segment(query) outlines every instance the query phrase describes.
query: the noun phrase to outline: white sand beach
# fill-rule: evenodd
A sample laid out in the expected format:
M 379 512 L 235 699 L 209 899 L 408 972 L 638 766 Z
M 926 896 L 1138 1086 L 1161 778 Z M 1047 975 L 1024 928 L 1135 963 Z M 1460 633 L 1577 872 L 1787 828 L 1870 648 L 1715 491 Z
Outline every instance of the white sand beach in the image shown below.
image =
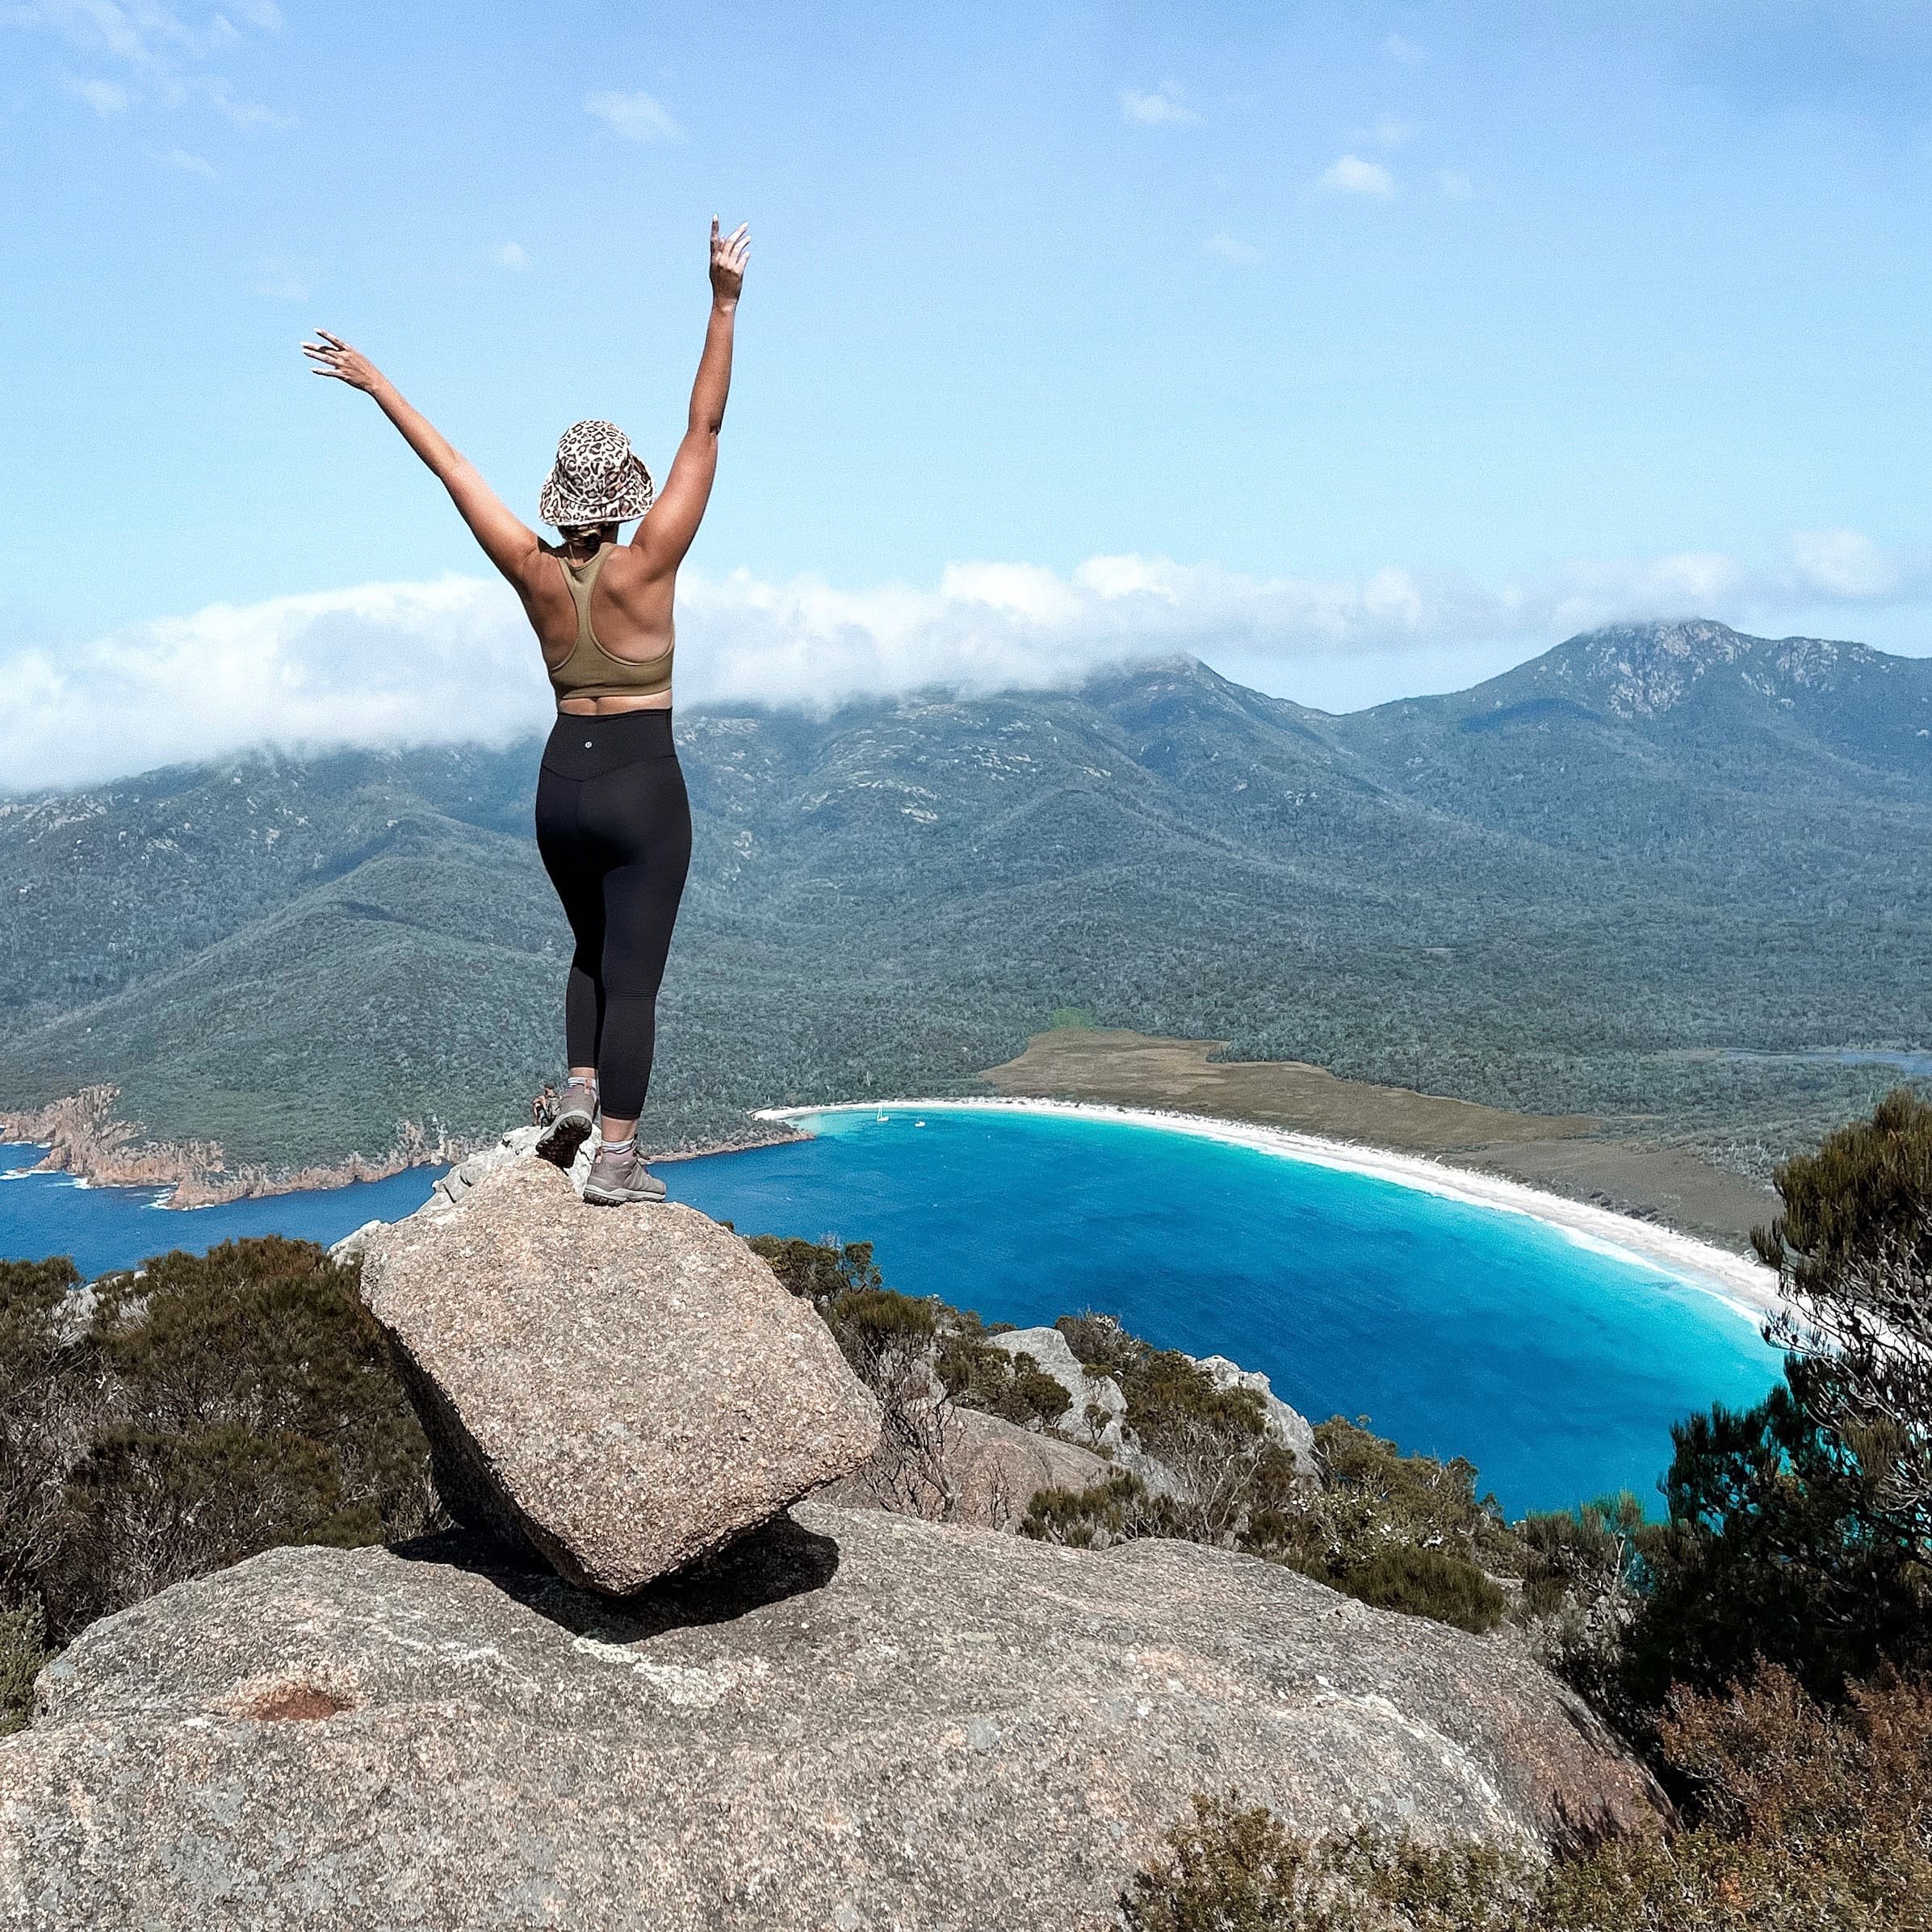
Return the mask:
M 1249 1147 L 1291 1159 L 1368 1176 L 1475 1205 L 1535 1217 L 1578 1243 L 1657 1268 L 1718 1297 L 1754 1320 L 1783 1307 L 1775 1273 L 1760 1264 L 1665 1226 L 1556 1195 L 1504 1177 L 1462 1169 L 1432 1159 L 1250 1123 L 1163 1110 L 1041 1099 L 962 1097 L 940 1099 L 898 1099 L 761 1110 L 756 1118 L 787 1124 L 820 1114 L 959 1111 L 1058 1115 L 1136 1125 Z

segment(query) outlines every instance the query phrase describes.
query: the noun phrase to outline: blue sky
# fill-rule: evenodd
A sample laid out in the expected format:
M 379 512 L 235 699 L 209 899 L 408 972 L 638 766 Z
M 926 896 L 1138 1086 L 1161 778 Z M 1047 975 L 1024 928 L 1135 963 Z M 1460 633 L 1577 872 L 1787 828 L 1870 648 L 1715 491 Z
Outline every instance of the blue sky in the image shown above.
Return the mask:
M 492 7 L 34 0 L 0 7 L 0 127 L 11 213 L 0 235 L 0 480 L 6 505 L 0 659 L 16 669 L 14 723 L 38 731 L 77 652 L 195 675 L 193 614 L 217 602 L 389 649 L 367 587 L 476 579 L 480 562 L 439 492 L 363 398 L 306 376 L 295 344 L 317 321 L 366 348 L 528 515 L 559 430 L 586 413 L 618 419 L 660 471 L 677 436 L 706 310 L 702 243 L 710 214 L 752 222 L 755 244 L 720 487 L 693 561 L 694 621 L 752 685 L 809 692 L 827 640 L 859 637 L 875 685 L 1037 656 L 1077 668 L 1088 632 L 1115 651 L 1138 621 L 1268 689 L 1335 706 L 1468 681 L 1605 614 L 1690 614 L 1930 649 L 1925 319 L 1932 308 L 1932 7 L 1853 4 L 1120 5 Z M 496 626 L 502 607 L 476 585 L 421 622 Z M 325 678 L 321 643 L 291 674 Z

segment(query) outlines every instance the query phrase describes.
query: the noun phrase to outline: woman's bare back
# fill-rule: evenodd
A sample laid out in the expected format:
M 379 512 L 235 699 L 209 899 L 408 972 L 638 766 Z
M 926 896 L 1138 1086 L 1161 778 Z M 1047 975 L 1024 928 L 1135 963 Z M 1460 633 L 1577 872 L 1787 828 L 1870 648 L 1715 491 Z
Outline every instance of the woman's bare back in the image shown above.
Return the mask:
M 663 658 L 674 642 L 673 608 L 677 569 L 653 568 L 652 558 L 639 546 L 618 544 L 611 547 L 590 589 L 589 615 L 593 638 L 608 656 L 628 662 L 646 663 Z M 547 669 L 555 670 L 569 657 L 577 642 L 577 613 L 559 552 L 547 546 L 530 562 L 526 581 L 518 584 Z M 559 702 L 559 710 L 579 715 L 602 715 L 636 709 L 669 707 L 672 698 L 668 691 L 648 697 L 568 698 Z

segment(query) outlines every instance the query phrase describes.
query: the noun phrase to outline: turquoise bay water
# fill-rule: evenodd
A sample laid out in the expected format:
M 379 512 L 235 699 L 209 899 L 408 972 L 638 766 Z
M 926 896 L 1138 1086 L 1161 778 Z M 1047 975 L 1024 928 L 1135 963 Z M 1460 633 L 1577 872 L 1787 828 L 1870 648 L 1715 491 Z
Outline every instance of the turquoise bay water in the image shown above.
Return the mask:
M 1313 1419 L 1364 1414 L 1407 1450 L 1468 1456 L 1509 1513 L 1562 1506 L 1626 1486 L 1659 1510 L 1655 1486 L 1670 1461 L 1670 1423 L 1713 1402 L 1755 1402 L 1777 1378 L 1781 1363 L 1746 1314 L 1646 1262 L 1587 1247 L 1531 1217 L 1455 1201 L 1396 1184 L 1131 1122 L 974 1109 L 819 1113 L 798 1122 L 813 1139 L 664 1165 L 670 1195 L 752 1232 L 872 1240 L 888 1285 L 1026 1326 L 1088 1307 L 1113 1314 L 1152 1342 L 1199 1355 L 1217 1352 L 1269 1374 L 1279 1394 Z
M 664 1164 L 670 1195 L 751 1232 L 873 1240 L 888 1284 L 1025 1326 L 1089 1307 L 1113 1313 L 1157 1344 L 1226 1355 L 1268 1373 L 1281 1396 L 1312 1418 L 1364 1415 L 1407 1449 L 1469 1456 L 1511 1515 L 1630 1487 L 1654 1507 L 1673 1421 L 1714 1401 L 1754 1402 L 1776 1378 L 1780 1363 L 1746 1314 L 1647 1262 L 1587 1248 L 1529 1217 L 1457 1202 L 1398 1184 L 1127 1121 L 981 1110 L 891 1110 L 816 1114 L 808 1141 Z M 90 1276 L 174 1247 L 199 1252 L 229 1238 L 275 1232 L 329 1243 L 371 1218 L 394 1219 L 421 1205 L 442 1168 L 419 1167 L 388 1180 L 177 1213 L 157 1208 L 153 1189 L 78 1188 L 64 1176 L 25 1174 L 42 1149 L 0 1145 L 0 1258 L 70 1253 Z
M 156 1205 L 166 1191 L 149 1188 L 80 1187 L 65 1175 L 27 1172 L 47 1151 L 41 1146 L 0 1143 L 0 1258 L 34 1259 L 67 1253 L 86 1277 L 136 1264 L 154 1254 L 177 1247 L 199 1254 L 227 1239 L 276 1233 L 332 1244 L 371 1219 L 396 1219 L 422 1205 L 445 1167 L 418 1167 L 384 1180 L 251 1199 L 191 1210 L 171 1211 Z

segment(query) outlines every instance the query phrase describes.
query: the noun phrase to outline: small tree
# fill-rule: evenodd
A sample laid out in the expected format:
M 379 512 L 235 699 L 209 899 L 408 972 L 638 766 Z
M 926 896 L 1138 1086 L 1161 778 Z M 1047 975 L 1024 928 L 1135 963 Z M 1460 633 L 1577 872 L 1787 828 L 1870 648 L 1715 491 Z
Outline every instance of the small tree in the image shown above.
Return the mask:
M 1899 1527 L 1922 1547 L 1932 1540 L 1932 1108 L 1901 1089 L 1884 1100 L 1871 1119 L 1829 1135 L 1816 1154 L 1786 1162 L 1776 1176 L 1784 1211 L 1753 1238 L 1760 1256 L 1777 1270 L 1789 1308 L 1766 1325 L 1766 1337 L 1816 1367 L 1807 1384 L 1808 1410 L 1838 1454 L 1869 1474 L 1876 1504 L 1899 1516 Z
M 1838 1699 L 1848 1678 L 1868 1676 L 1885 1664 L 1932 1668 L 1932 1108 L 1902 1091 L 1884 1100 L 1869 1121 L 1849 1125 L 1776 1172 L 1783 1211 L 1753 1238 L 1761 1256 L 1776 1268 L 1791 1310 L 1766 1323 L 1766 1335 L 1787 1348 L 1785 1383 L 1750 1410 L 1714 1410 L 1678 1425 L 1668 1486 L 1670 1528 L 1645 1557 L 1651 1587 L 1629 1634 L 1625 1683 L 1637 1701 L 1655 1707 L 1674 1680 L 1714 1693 L 1749 1676 L 1758 1658 L 1789 1669 L 1814 1696 Z

